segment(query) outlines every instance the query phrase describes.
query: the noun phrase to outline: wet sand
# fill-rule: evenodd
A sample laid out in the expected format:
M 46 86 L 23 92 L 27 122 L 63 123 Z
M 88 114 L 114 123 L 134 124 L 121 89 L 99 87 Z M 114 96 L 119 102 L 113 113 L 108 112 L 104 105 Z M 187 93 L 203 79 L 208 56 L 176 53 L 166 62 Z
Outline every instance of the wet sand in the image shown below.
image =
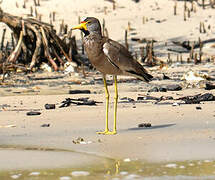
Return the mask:
M 105 102 L 104 92 L 102 83 L 96 85 L 71 85 L 70 89 L 90 89 L 94 94 L 67 94 L 41 95 L 37 92 L 30 95 L 8 96 L 1 97 L 1 105 L 8 105 L 0 110 L 1 118 L 1 122 L 0 141 L 2 145 L 14 145 L 26 147 L 53 148 L 85 153 L 113 159 L 123 159 L 128 158 L 132 160 L 139 160 L 153 162 L 195 160 L 214 159 L 215 153 L 213 150 L 215 145 L 214 132 L 215 123 L 214 119 L 215 113 L 213 107 L 215 102 L 205 102 L 200 104 L 182 104 L 178 106 L 172 106 L 173 101 L 162 101 L 158 104 L 154 104 L 155 101 L 149 101 L 145 103 L 118 103 L 118 119 L 117 123 L 118 129 L 118 134 L 114 136 L 97 135 L 96 131 L 103 130 L 105 121 L 105 103 L 99 103 L 95 106 L 80 106 L 72 105 L 68 107 L 60 108 L 61 102 L 67 98 L 74 98 L 87 97 L 98 102 Z M 119 83 L 119 98 L 128 97 L 136 100 L 139 94 L 147 94 L 138 90 L 146 84 L 140 81 L 136 83 Z M 149 93 L 152 96 L 158 97 L 163 96 L 173 96 L 174 98 L 208 92 L 207 90 L 197 89 L 186 89 L 181 91 Z M 111 94 L 111 102 L 109 115 L 111 124 L 113 121 L 113 86 L 109 86 Z M 44 107 L 45 103 L 56 104 L 56 109 L 47 111 Z M 32 110 L 39 111 L 42 115 L 34 116 L 27 116 L 26 113 Z M 151 123 L 153 127 L 147 128 L 138 128 L 139 123 Z M 79 137 L 84 139 L 85 144 L 76 144 L 72 142 Z M 49 127 L 40 127 L 44 124 L 49 124 Z M 201 107 L 201 111 L 196 109 L 197 105 Z M 3 127 L 8 125 L 13 125 L 16 127 Z M 42 92 L 43 85 L 38 89 Z M 212 89 L 210 93 L 215 92 Z M 109 127 L 112 128 L 112 123 Z M 16 168 L 16 163 L 13 167 Z

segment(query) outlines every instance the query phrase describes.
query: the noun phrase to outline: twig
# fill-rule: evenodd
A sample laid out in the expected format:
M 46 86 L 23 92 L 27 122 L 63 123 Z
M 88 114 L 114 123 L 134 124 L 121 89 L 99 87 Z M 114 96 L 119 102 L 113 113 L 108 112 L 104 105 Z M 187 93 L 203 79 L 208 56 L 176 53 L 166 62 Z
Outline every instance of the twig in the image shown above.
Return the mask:
M 19 40 L 16 47 L 12 53 L 10 55 L 7 60 L 7 62 L 13 62 L 14 63 L 18 57 L 21 51 L 21 45 L 23 38 L 23 31 L 21 31 L 20 34 Z
M 3 50 L 5 37 L 6 31 L 5 27 L 3 30 L 3 31 L 1 43 L 1 48 L 0 49 Z
M 49 51 L 48 42 L 46 35 L 46 34 L 43 27 L 40 27 L 40 31 L 41 29 L 43 44 L 44 42 L 45 53 L 49 61 L 53 67 L 56 72 L 58 69 L 58 67 L 52 58 Z

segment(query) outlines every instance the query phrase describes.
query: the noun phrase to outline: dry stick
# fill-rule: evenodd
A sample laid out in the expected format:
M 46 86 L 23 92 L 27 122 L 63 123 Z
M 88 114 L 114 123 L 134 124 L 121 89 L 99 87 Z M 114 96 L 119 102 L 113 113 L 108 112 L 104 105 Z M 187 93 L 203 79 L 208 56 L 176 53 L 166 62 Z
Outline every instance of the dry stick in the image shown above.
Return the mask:
M 23 5 L 24 10 L 26 7 L 26 1 L 24 0 Z
M 202 6 L 204 10 L 205 8 L 205 0 L 202 0 Z
M 0 49 L 3 50 L 5 37 L 6 32 L 6 28 L 4 28 L 3 31 L 1 43 L 1 48 Z
M 202 23 L 203 33 L 206 33 L 205 25 L 203 21 Z
M 19 6 L 17 2 L 16 3 L 16 8 L 19 8 Z
M 102 26 L 102 34 L 104 37 L 105 25 L 105 19 L 103 19 Z
M 8 54 L 10 53 L 8 48 L 9 46 L 9 42 L 7 40 L 5 48 L 6 54 L 10 55 Z
M 194 2 L 192 0 L 191 5 L 191 11 L 194 11 Z
M 181 53 L 180 55 L 180 61 L 182 65 L 183 63 L 183 57 Z
M 130 31 L 131 30 L 131 26 L 129 21 L 128 23 L 128 27 L 127 30 Z
M 117 2 L 113 1 L 113 10 L 117 9 L 116 8 L 116 3 Z
M 184 1 L 184 11 L 188 10 L 187 9 L 187 1 Z
M 23 19 L 21 22 L 22 26 L 23 36 L 27 36 L 26 35 L 25 23 Z
M 127 30 L 125 30 L 125 46 L 128 50 L 129 48 L 129 47 L 127 39 Z
M 34 1 L 34 5 L 37 6 L 37 4 L 36 0 L 32 0 Z
M 186 21 L 186 10 L 184 10 L 184 21 Z
M 194 42 L 191 47 L 190 55 L 190 59 L 193 59 L 194 55 Z
M 212 29 L 211 28 L 211 25 L 208 25 L 208 30 Z
M 187 57 L 187 63 L 190 63 L 190 57 Z
M 60 25 L 59 34 L 60 36 L 62 34 L 64 27 L 64 20 L 62 20 Z
M 39 14 L 38 19 L 40 21 L 42 21 L 42 14 Z
M 64 35 L 68 33 L 68 25 L 66 23 L 64 27 L 64 32 L 63 33 Z
M 41 34 L 36 27 L 34 26 L 29 25 L 29 26 L 28 28 L 33 30 L 36 35 L 36 47 L 33 54 L 31 62 L 29 68 L 31 70 L 33 68 L 37 61 L 39 57 L 41 51 L 42 39 Z
M 152 56 L 154 56 L 154 42 L 152 38 L 151 43 L 151 48 Z
M 177 54 L 177 58 L 176 62 L 179 62 L 179 54 Z
M 172 60 L 169 52 L 168 55 L 167 63 L 172 63 Z
M 199 61 L 201 64 L 202 56 L 202 51 L 203 45 L 201 39 L 199 37 L 199 46 L 200 44 L 199 51 Z
M 19 55 L 21 51 L 21 45 L 23 38 L 23 31 L 20 31 L 20 35 L 19 40 L 17 44 L 15 49 L 14 50 L 10 55 L 7 60 L 7 62 L 10 62 L 15 63 L 15 62 Z
M 53 45 L 52 44 L 52 49 L 54 53 L 54 54 L 62 66 L 64 64 L 64 60 L 63 62 L 62 58 L 60 58 L 60 57 L 57 53 Z
M 50 24 L 52 24 L 52 14 L 50 12 L 49 15 Z
M 81 43 L 82 41 L 81 48 L 82 53 L 84 56 L 84 42 L 83 44 L 84 41 L 82 31 L 81 33 Z M 80 15 L 78 18 L 79 25 L 81 21 Z
M 197 11 L 196 5 L 194 5 L 194 6 L 194 10 L 193 10 L 195 14 Z
M 40 0 L 38 0 L 37 5 L 38 6 L 40 6 Z
M 147 17 L 143 16 L 143 21 L 142 21 L 144 25 L 146 22 L 146 18 Z
M 214 8 L 214 0 L 210 0 L 211 9 L 212 8 Z
M 22 41 L 21 47 L 23 51 L 23 59 L 26 60 L 27 58 L 27 47 L 24 41 Z M 26 34 L 26 29 L 24 20 L 21 20 L 23 35 L 24 36 L 26 36 L 27 32 Z
M 11 33 L 11 44 L 14 51 L 15 46 L 13 33 Z
M 109 34 L 107 28 L 105 28 L 105 36 L 108 37 L 109 37 Z
M 199 29 L 200 33 L 202 33 L 202 22 L 200 22 Z
M 152 43 L 151 45 L 149 41 L 148 43 L 148 48 L 147 61 L 148 65 L 153 65 L 152 59 L 153 61 L 152 48 Z
M 85 79 L 86 77 L 86 75 L 84 65 L 82 62 L 81 67 L 82 73 L 84 77 Z
M 194 58 L 194 64 L 197 64 L 198 63 L 197 54 L 198 53 L 195 53 Z
M 30 10 L 30 16 L 33 16 L 33 7 L 31 5 Z
M 143 60 L 144 56 L 144 47 L 140 47 L 140 52 L 141 60 Z
M 35 17 L 38 18 L 38 13 L 36 7 L 35 7 L 34 11 L 35 9 Z
M 187 8 L 188 16 L 189 19 L 190 17 L 190 10 L 191 9 Z
M 69 53 L 69 58 L 72 58 L 73 52 L 73 47 L 77 53 L 77 49 L 76 40 L 75 36 L 71 37 L 71 32 L 73 31 L 69 31 L 68 35 L 69 41 L 69 51 L 68 55 Z
M 104 14 L 107 15 L 107 7 L 105 5 L 104 10 Z
M 55 20 L 56 12 L 54 11 L 53 10 L 52 17 L 53 22 L 55 22 Z
M 175 1 L 174 6 L 174 15 L 177 15 L 177 1 Z
M 43 43 L 44 45 L 45 53 L 48 59 L 55 71 L 59 70 L 58 69 L 58 66 L 57 65 L 52 58 L 49 51 L 48 42 L 45 32 L 44 28 L 42 27 L 40 27 L 41 32 L 42 36 Z

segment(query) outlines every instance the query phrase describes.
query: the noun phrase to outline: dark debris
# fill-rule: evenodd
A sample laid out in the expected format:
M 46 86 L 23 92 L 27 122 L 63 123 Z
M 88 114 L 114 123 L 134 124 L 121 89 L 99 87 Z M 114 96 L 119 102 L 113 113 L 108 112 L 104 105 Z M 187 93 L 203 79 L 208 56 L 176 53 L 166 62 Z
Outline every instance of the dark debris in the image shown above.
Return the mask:
M 89 98 L 76 98 L 78 99 L 70 98 L 66 98 L 65 100 L 60 103 L 62 103 L 59 107 L 59 108 L 71 106 L 69 105 L 74 104 L 79 106 L 81 105 L 96 106 L 98 102 L 99 103 L 101 103 L 93 100 L 89 100 Z
M 185 104 L 198 104 L 203 101 L 215 101 L 215 96 L 213 94 L 209 93 L 204 93 L 206 94 L 199 94 L 192 96 L 187 96 L 179 98 L 178 100 L 181 100 L 185 102 Z

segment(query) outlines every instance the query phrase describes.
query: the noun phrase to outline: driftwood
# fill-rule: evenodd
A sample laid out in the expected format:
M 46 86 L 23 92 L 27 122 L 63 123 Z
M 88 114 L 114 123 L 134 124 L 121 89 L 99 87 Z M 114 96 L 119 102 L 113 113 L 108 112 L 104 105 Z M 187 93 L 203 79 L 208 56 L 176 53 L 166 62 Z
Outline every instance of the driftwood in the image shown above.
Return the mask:
M 13 42 L 11 43 L 14 48 L 9 53 L 10 55 L 6 58 L 0 60 L 0 72 L 2 67 L 6 67 L 1 63 L 8 64 L 16 64 L 20 63 L 24 65 L 27 70 L 32 70 L 33 67 L 37 67 L 43 62 L 50 64 L 52 66 L 53 70 L 57 71 L 66 61 L 74 62 L 74 65 L 78 65 L 82 64 L 76 59 L 77 52 L 75 43 L 75 39 L 67 36 L 62 39 L 57 35 L 53 25 L 30 18 L 25 19 L 21 17 L 11 15 L 7 13 L 0 9 L 0 22 L 4 23 L 13 31 L 13 35 L 17 43 L 16 47 Z M 0 56 L 5 57 L 3 51 L 2 42 L 1 47 Z M 66 37 L 69 41 L 64 41 Z

